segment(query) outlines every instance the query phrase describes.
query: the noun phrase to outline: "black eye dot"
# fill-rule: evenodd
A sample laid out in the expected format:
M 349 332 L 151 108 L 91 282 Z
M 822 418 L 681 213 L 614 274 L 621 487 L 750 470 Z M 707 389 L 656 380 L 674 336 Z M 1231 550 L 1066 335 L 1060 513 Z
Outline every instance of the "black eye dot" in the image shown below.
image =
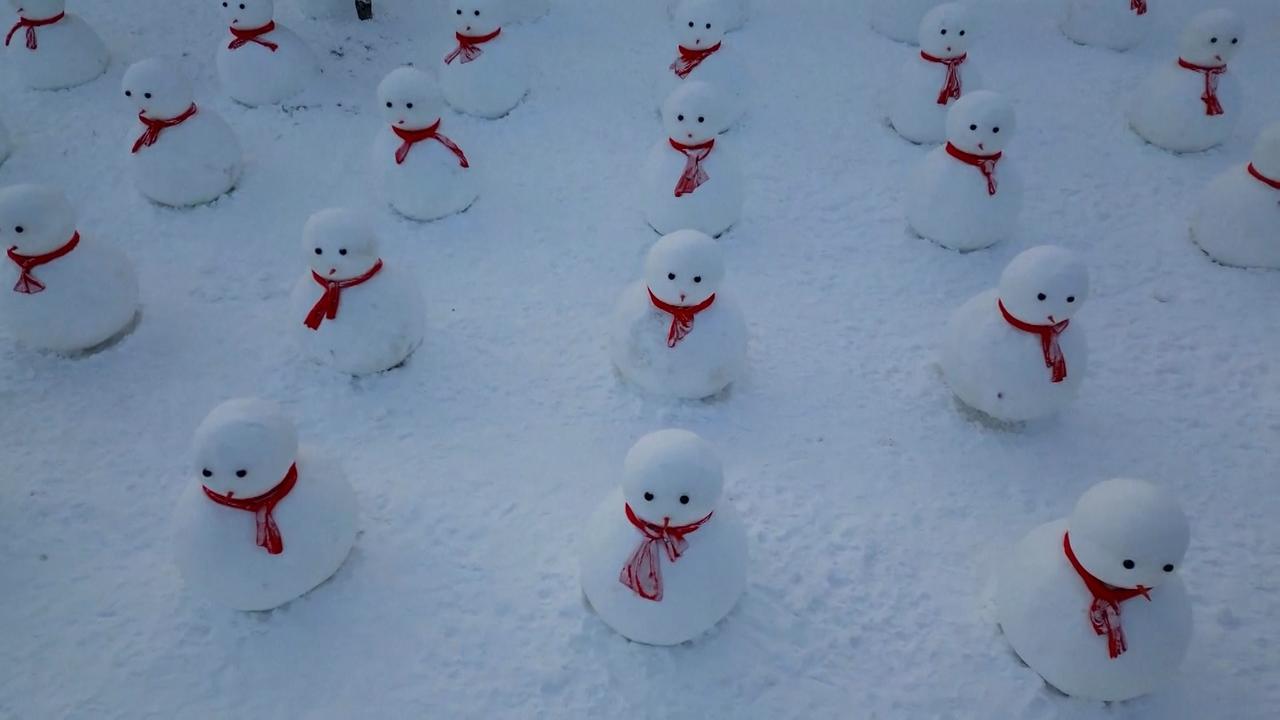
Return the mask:
M 1215 44 L 1218 42 L 1218 38 L 1216 37 L 1212 37 L 1210 40 L 1211 43 Z
M 977 125 L 975 124 L 971 124 L 968 128 L 972 131 L 976 131 L 977 129 Z
M 1044 293 L 1039 293 L 1037 296 L 1038 300 L 1043 301 L 1047 300 L 1047 295 Z
M 153 98 L 152 97 L 152 93 L 148 92 L 146 93 L 144 93 L 144 98 L 149 99 Z
M 1122 564 L 1125 569 L 1134 569 L 1135 565 L 1134 561 L 1130 559 L 1125 559 Z
M 22 234 L 24 231 L 24 227 L 22 226 L 15 226 L 14 231 L 19 234 Z
M 460 9 L 457 9 L 456 12 L 457 15 L 462 15 L 463 13 L 464 12 Z
M 674 280 L 677 276 L 673 273 L 668 273 L 667 277 L 668 277 L 669 280 Z
M 1163 566 L 1163 568 L 1164 572 L 1169 573 L 1173 571 L 1174 569 L 1174 565 L 1172 564 L 1167 564 Z
M 694 22 L 692 21 L 691 20 L 688 24 L 689 27 L 692 28 L 695 26 Z
M 202 477 L 209 478 L 213 476 L 213 472 L 207 468 L 202 470 Z
M 343 256 L 347 255 L 347 249 L 343 248 L 342 248 L 340 249 L 339 250 L 339 254 Z
M 997 126 L 996 126 L 994 127 L 993 128 L 993 133 L 998 134 L 1000 130 L 1001 129 Z
M 323 249 L 318 247 L 314 249 L 314 253 L 317 255 L 323 255 Z
M 243 478 L 247 476 L 247 471 L 243 469 L 241 469 L 236 471 L 235 475 L 239 478 Z
M 411 109 L 414 107 L 414 104 L 411 102 L 407 103 L 406 104 L 406 108 Z
M 474 14 L 474 16 L 478 17 L 482 14 L 481 13 L 479 10 L 475 10 L 473 14 Z
M 243 10 L 246 9 L 246 5 L 244 3 L 240 3 L 242 4 L 239 4 L 239 9 Z
M 1074 303 L 1075 299 L 1075 296 L 1068 296 L 1065 300 L 1069 303 Z
M 706 23 L 705 28 L 707 29 L 711 29 L 711 27 L 712 27 L 710 23 Z
M 960 30 L 958 33 L 959 36 L 964 36 L 966 33 L 966 31 L 964 30 Z
M 677 117 L 677 119 L 679 122 L 683 122 L 684 120 L 684 116 L 683 114 L 679 114 Z
M 646 491 L 644 494 L 644 499 L 651 502 L 654 498 L 654 494 L 651 492 Z
M 394 105 L 394 103 L 389 101 L 385 103 L 387 108 L 392 108 Z
M 1237 44 L 1238 42 L 1238 38 L 1233 38 L 1231 41 L 1232 44 Z
M 695 283 L 699 283 L 703 280 L 701 276 L 695 276 L 693 279 Z
M 689 503 L 690 499 L 688 495 L 684 495 L 680 496 L 679 501 L 681 504 L 685 504 L 687 505 Z
M 699 124 L 700 123 L 704 123 L 705 119 L 705 117 L 703 116 L 699 116 L 697 120 Z
M 942 35 L 946 35 L 947 34 L 947 30 L 945 28 L 940 31 L 941 36 Z
M 128 90 L 126 90 L 125 93 L 124 93 L 126 97 L 132 97 L 132 92 Z
M 222 5 L 224 8 L 228 7 L 228 3 L 227 2 L 223 2 Z

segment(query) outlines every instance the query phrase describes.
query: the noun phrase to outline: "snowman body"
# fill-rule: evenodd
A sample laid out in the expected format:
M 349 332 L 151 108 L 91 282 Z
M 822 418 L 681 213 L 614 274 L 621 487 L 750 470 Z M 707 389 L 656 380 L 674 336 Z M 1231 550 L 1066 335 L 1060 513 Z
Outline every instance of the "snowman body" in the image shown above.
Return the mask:
M 691 193 L 676 196 L 675 188 L 687 164 L 685 155 L 673 149 L 668 139 L 662 139 L 651 148 L 643 168 L 641 192 L 648 224 L 660 234 L 686 228 L 699 230 L 713 236 L 719 236 L 736 224 L 741 215 L 744 199 L 744 181 L 739 161 L 728 141 L 718 139 L 712 153 L 700 163 L 708 179 Z
M 963 252 L 986 248 L 1011 236 L 1016 229 L 1023 198 L 1023 181 L 1015 162 L 1005 156 L 996 166 L 997 192 L 991 195 L 986 179 L 980 171 L 949 156 L 944 147 L 938 147 L 927 154 L 915 169 L 908 191 L 907 220 L 914 232 L 947 248 Z
M 1144 0 L 1135 9 L 1133 0 L 1066 0 L 1060 27 L 1065 36 L 1078 44 L 1102 47 L 1120 51 L 1131 49 L 1144 40 L 1151 26 L 1151 15 Z
M 67 12 L 62 19 L 52 24 L 34 28 L 37 48 L 28 47 L 25 28 L 19 28 L 13 35 L 5 48 L 6 60 L 22 83 L 32 89 L 51 90 L 75 87 L 95 79 L 104 73 L 109 63 L 109 55 L 100 37 L 82 18 Z M 66 3 L 39 0 L 25 5 L 24 14 L 29 17 L 38 14 L 48 18 L 57 14 Z M 35 13 L 36 5 L 47 6 L 39 8 L 43 12 Z
M 872 28 L 889 38 L 900 42 L 915 45 L 918 40 L 917 32 L 921 21 L 928 11 L 938 4 L 935 0 L 873 0 L 868 7 L 869 18 Z
M 459 112 L 488 119 L 502 118 L 518 105 L 529 91 L 528 58 L 516 45 L 509 32 L 500 26 L 509 8 L 504 5 L 511 0 L 460 0 L 452 6 L 456 38 L 445 53 L 437 69 L 440 87 L 448 104 Z M 489 38 L 469 49 L 464 42 L 467 38 Z
M 128 156 L 135 184 L 144 196 L 160 204 L 178 207 L 197 205 L 212 201 L 233 189 L 239 179 L 243 164 L 241 147 L 235 134 L 222 117 L 214 111 L 201 107 L 195 115 L 178 125 L 165 129 L 156 143 Z M 138 125 L 126 138 L 131 146 L 145 127 Z
M 389 126 L 379 132 L 373 148 L 374 161 L 381 174 L 385 197 L 394 210 L 411 219 L 429 221 L 464 211 L 474 203 L 479 195 L 475 169 L 461 167 L 458 157 L 442 144 L 431 140 L 415 143 L 402 164 L 396 162 L 396 151 L 404 143 Z
M 296 326 L 294 330 L 302 347 L 313 360 L 352 375 L 364 375 L 384 371 L 402 364 L 423 342 L 425 312 L 420 292 L 411 278 L 391 267 L 383 267 L 375 277 L 360 285 L 342 290 L 337 318 L 325 320 L 316 331 L 304 326 L 303 320 L 324 293 L 324 288 L 315 281 L 310 271 L 297 281 L 291 296 L 291 320 Z
M 229 45 L 236 39 L 229 35 L 220 40 L 216 55 L 218 74 L 225 92 L 236 101 L 249 106 L 278 104 L 301 93 L 319 73 L 318 61 L 312 49 L 293 31 L 277 24 L 273 30 L 262 35 L 260 39 L 276 46 L 274 50 L 255 42 L 249 42 L 233 50 Z
M 1172 62 L 1158 68 L 1141 83 L 1134 94 L 1130 111 L 1130 124 L 1142 138 L 1159 147 L 1175 152 L 1199 152 L 1220 144 L 1229 137 L 1241 109 L 1242 95 L 1238 81 L 1229 71 L 1218 77 L 1216 94 L 1223 109 L 1223 114 L 1210 115 L 1202 98 L 1205 91 L 1205 80 L 1202 73 L 1188 70 Z
M 1240 267 L 1280 269 L 1280 185 L 1280 123 L 1267 129 L 1259 140 L 1251 163 L 1231 168 L 1213 179 L 1199 196 L 1198 203 L 1191 220 L 1191 237 L 1204 252 L 1221 264 Z

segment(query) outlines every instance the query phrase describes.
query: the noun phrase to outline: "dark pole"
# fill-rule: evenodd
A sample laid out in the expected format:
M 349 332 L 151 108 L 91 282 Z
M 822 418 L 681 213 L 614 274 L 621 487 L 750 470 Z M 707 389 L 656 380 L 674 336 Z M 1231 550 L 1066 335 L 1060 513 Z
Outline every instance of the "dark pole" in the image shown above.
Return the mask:
M 370 20 L 373 16 L 373 9 L 372 0 L 355 0 L 355 5 L 358 16 L 360 20 Z

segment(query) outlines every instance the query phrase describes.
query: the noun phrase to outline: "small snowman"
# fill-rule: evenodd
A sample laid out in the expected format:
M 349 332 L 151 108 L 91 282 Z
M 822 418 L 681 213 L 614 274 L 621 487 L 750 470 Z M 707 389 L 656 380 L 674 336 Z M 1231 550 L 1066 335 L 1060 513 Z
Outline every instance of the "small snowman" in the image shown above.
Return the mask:
M 18 185 L 0 189 L 0 245 L 7 249 L 7 257 L 0 266 L 0 320 L 20 343 L 32 348 L 70 354 L 91 350 L 123 335 L 131 328 L 139 310 L 139 289 L 133 267 L 123 254 L 90 238 L 82 238 L 76 227 L 75 213 L 66 197 L 55 188 L 33 185 Z
M 958 3 L 945 3 L 932 9 L 921 22 L 918 35 L 920 50 L 906 61 L 894 85 L 889 117 L 891 124 L 900 135 L 914 143 L 938 143 L 946 140 L 946 117 L 949 107 L 965 93 L 979 89 L 982 82 L 967 54 L 972 39 L 973 21 L 968 7 Z
M 725 32 L 730 32 L 741 29 L 746 23 L 750 15 L 749 0 L 708 0 L 710 4 L 715 6 L 723 19 Z M 686 0 L 664 0 L 668 7 L 668 14 L 674 21 L 679 13 L 679 8 Z
M 1012 422 L 1029 420 L 1056 413 L 1074 399 L 1087 368 L 1087 344 L 1082 330 L 1071 320 L 1089 294 L 1088 270 L 1069 251 L 1053 246 L 1039 246 L 1020 253 L 1003 271 L 998 288 L 981 293 L 962 305 L 952 317 L 943 342 L 941 361 L 943 375 L 957 397 L 966 404 L 998 420 Z
M 143 195 L 160 204 L 180 207 L 207 203 L 230 191 L 236 184 L 242 170 L 242 152 L 238 139 L 222 117 L 212 110 L 197 107 L 190 83 L 170 60 L 148 59 L 132 65 L 126 72 L 122 83 L 124 95 L 138 106 L 141 131 L 134 129 L 129 136 L 131 165 L 136 186 Z
M 1070 39 L 1078 44 L 1103 47 L 1119 51 L 1124 51 L 1135 47 L 1145 39 L 1151 24 L 1151 14 L 1148 7 L 1148 0 L 1065 0 L 1065 11 L 1060 24 L 1061 31 Z
M 354 211 L 328 208 L 310 217 L 303 230 L 303 249 L 311 268 L 296 284 L 291 297 L 291 315 L 302 346 L 314 360 L 353 375 L 368 375 L 400 366 L 423 343 L 425 314 L 421 293 L 411 278 L 383 265 L 373 230 Z
M 410 67 L 401 67 L 388 74 L 378 87 L 378 100 L 389 126 L 380 132 L 374 144 L 374 163 L 382 178 L 384 195 L 397 212 L 411 219 L 429 221 L 466 210 L 478 197 L 477 181 L 466 154 L 441 128 L 444 100 L 433 78 L 421 71 Z
M 550 10 L 550 0 L 507 0 L 507 22 L 514 24 L 533 22 L 547 15 Z
M 725 102 L 724 114 L 717 132 L 723 132 L 738 122 L 745 108 L 745 68 L 734 48 L 723 43 L 726 29 L 724 8 L 715 0 L 684 0 L 676 10 L 674 20 L 677 43 L 674 59 L 660 71 L 654 84 L 657 105 L 659 109 L 675 89 L 685 82 L 700 81 L 714 86 L 721 94 Z
M 21 82 L 29 88 L 46 90 L 71 88 L 88 82 L 104 74 L 109 62 L 109 55 L 101 39 L 89 25 L 77 15 L 66 12 L 66 0 L 9 0 L 17 12 L 18 19 L 5 36 L 6 59 Z
M 1221 264 L 1240 267 L 1280 269 L 1280 122 L 1265 129 L 1255 145 L 1250 162 L 1230 169 L 1215 178 L 1199 196 L 1199 203 L 1191 222 L 1191 237 L 1209 256 Z
M 1220 144 L 1229 136 L 1241 111 L 1241 93 L 1238 82 L 1227 70 L 1228 64 L 1238 50 L 1244 28 L 1237 16 L 1229 10 L 1217 9 L 1200 13 L 1190 21 L 1179 40 L 1180 55 L 1177 61 L 1158 67 L 1133 93 L 1128 120 L 1137 134 L 1154 145 L 1175 152 L 1199 152 Z
M 1000 626 L 1017 655 L 1049 684 L 1068 695 L 1100 701 L 1124 701 L 1150 692 L 1173 679 L 1189 647 L 1193 610 L 1178 572 L 1189 544 L 1190 528 L 1182 509 L 1166 490 L 1140 479 L 1112 479 L 1093 486 L 1079 500 L 1070 516 L 1037 527 L 1017 544 L 999 570 L 997 602 Z
M 1014 231 L 1022 205 L 1023 185 L 1020 173 L 1003 152 L 1015 129 L 1013 109 L 1003 96 L 992 91 L 980 90 L 965 94 L 953 104 L 946 117 L 946 144 L 931 151 L 917 166 L 907 194 L 907 218 L 910 228 L 917 234 L 947 248 L 963 252 L 986 248 L 1010 236 Z
M 705 398 L 719 393 L 742 375 L 745 366 L 747 334 L 744 318 L 733 297 L 724 295 L 721 286 L 725 271 L 723 251 L 711 237 L 694 230 L 680 230 L 663 237 L 651 248 L 644 264 L 644 279 L 628 287 L 621 296 L 613 317 L 610 344 L 613 362 L 624 378 L 657 396 L 691 399 Z
M 909 44 L 916 44 L 918 37 L 918 31 L 922 20 L 926 13 L 938 4 L 937 0 L 872 0 L 867 3 L 871 27 L 890 39 Z
M 643 167 L 640 191 L 647 223 L 662 235 L 682 229 L 695 229 L 713 236 L 720 236 L 740 219 L 744 201 L 744 181 L 738 158 L 717 134 L 726 116 L 726 104 L 722 96 L 713 86 L 695 80 L 680 85 L 664 103 L 662 114 L 666 137 L 652 148 Z
M 611 493 L 589 521 L 581 544 L 580 579 L 587 601 L 604 622 L 629 640 L 652 645 L 673 645 L 689 641 L 710 630 L 731 611 L 746 588 L 746 530 L 732 505 L 723 497 L 724 473 L 719 459 L 710 444 L 692 432 L 668 428 L 642 437 L 626 455 L 621 487 Z
M 319 63 L 311 48 L 294 32 L 274 22 L 274 0 L 220 0 L 224 15 L 229 24 L 229 37 L 219 41 L 216 56 L 216 63 L 220 80 L 226 93 L 238 102 L 250 106 L 278 104 L 302 92 L 319 73 Z
M 232 399 L 216 407 L 197 428 L 194 441 L 194 482 L 189 481 L 174 514 L 173 534 L 178 567 L 189 588 L 217 603 L 237 610 L 258 611 L 275 608 L 300 596 L 331 577 L 341 567 L 355 542 L 357 506 L 355 495 L 340 466 L 299 446 L 296 428 L 277 406 L 257 398 Z
M 505 116 L 520 103 L 529 90 L 528 60 L 503 33 L 501 25 L 504 13 L 503 0 L 452 0 L 447 7 L 455 23 L 455 45 L 444 55 L 439 71 L 440 84 L 445 98 L 451 107 L 461 112 L 479 117 L 493 119 Z

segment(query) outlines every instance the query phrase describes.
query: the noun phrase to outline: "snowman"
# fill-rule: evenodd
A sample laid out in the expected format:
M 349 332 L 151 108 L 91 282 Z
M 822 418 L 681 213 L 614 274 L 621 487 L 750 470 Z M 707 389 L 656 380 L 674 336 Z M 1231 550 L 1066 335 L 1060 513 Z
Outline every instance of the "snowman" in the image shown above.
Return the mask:
M 953 104 L 946 117 L 946 144 L 931 151 L 916 167 L 907 195 L 907 222 L 915 233 L 950 249 L 966 252 L 989 247 L 1014 233 L 1022 203 L 1023 185 L 1020 173 L 1003 152 L 1015 129 L 1013 109 L 1004 97 L 992 91 L 981 90 L 965 94 Z
M 1012 422 L 1029 420 L 1055 413 L 1074 399 L 1087 368 L 1087 347 L 1083 331 L 1071 320 L 1089 294 L 1088 270 L 1069 251 L 1053 246 L 1039 246 L 1020 253 L 1003 271 L 997 288 L 981 293 L 962 305 L 952 317 L 943 342 L 941 361 L 943 375 L 957 397 L 966 404 L 998 420 Z
M 238 180 L 242 166 L 242 152 L 238 139 L 220 115 L 195 103 L 190 82 L 176 68 L 174 63 L 157 59 L 148 59 L 132 65 L 126 72 L 122 83 L 124 95 L 137 105 L 140 128 L 132 130 L 128 140 L 134 181 L 140 192 L 154 202 L 171 206 L 189 206 L 209 202 L 230 191 Z
M 1237 79 L 1227 71 L 1228 63 L 1238 50 L 1244 28 L 1237 16 L 1230 11 L 1219 9 L 1202 12 L 1191 20 L 1179 39 L 1180 56 L 1177 61 L 1160 66 L 1133 93 L 1128 120 L 1137 134 L 1152 144 L 1174 152 L 1199 152 L 1220 144 L 1229 136 L 1241 111 L 1241 94 Z
M 646 220 L 651 227 L 662 235 L 682 229 L 695 229 L 716 237 L 722 234 L 740 219 L 744 201 L 743 175 L 737 156 L 717 134 L 726 116 L 726 104 L 722 96 L 713 86 L 696 81 L 680 84 L 664 104 L 662 114 L 666 137 L 652 148 L 642 170 L 640 191 Z
M 383 265 L 373 230 L 354 211 L 328 208 L 310 217 L 303 230 L 303 250 L 311 266 L 292 291 L 290 316 L 303 349 L 315 360 L 351 375 L 367 375 L 394 368 L 404 363 L 423 341 L 424 308 L 421 293 L 411 278 Z
M 1100 701 L 1122 701 L 1145 694 L 1172 680 L 1188 648 L 1192 627 L 1192 611 L 1187 592 L 1177 572 L 1189 545 L 1189 523 L 1178 503 L 1164 489 L 1142 480 L 1112 479 L 1093 486 L 1079 500 L 1070 516 L 1037 527 L 1018 543 L 999 570 L 997 609 L 1000 626 L 1017 655 L 1049 684 L 1068 695 Z
M 92 28 L 77 15 L 66 12 L 66 0 L 9 0 L 17 12 L 17 22 L 8 30 L 4 41 L 6 59 L 21 82 L 29 88 L 46 90 L 71 88 L 88 82 L 104 74 L 109 62 L 109 55 L 102 41 Z
M 693 81 L 705 82 L 717 88 L 725 101 L 725 112 L 717 132 L 724 132 L 738 121 L 745 108 L 745 67 L 733 47 L 724 45 L 725 11 L 716 0 L 684 0 L 675 12 L 674 23 L 678 43 L 672 60 L 664 64 L 655 81 L 656 104 L 659 108 L 677 87 L 686 82 Z
M 378 87 L 378 100 L 388 124 L 379 134 L 374 144 L 374 163 L 382 178 L 384 194 L 395 211 L 412 219 L 427 221 L 465 211 L 478 197 L 477 182 L 469 160 L 462 148 L 441 131 L 443 98 L 433 78 L 421 71 L 410 67 L 401 67 L 388 74 Z
M 501 25 L 505 0 L 452 0 L 448 7 L 455 24 L 455 44 L 443 57 L 439 70 L 440 83 L 445 99 L 455 110 L 475 116 L 493 119 L 503 117 L 518 105 L 529 91 L 528 60 L 503 33 Z
M 685 430 L 667 429 L 641 437 L 626 456 L 621 487 L 611 493 L 589 521 L 581 544 L 580 577 L 583 591 L 592 608 L 604 622 L 629 640 L 652 645 L 674 645 L 691 640 L 711 629 L 731 611 L 746 587 L 746 531 L 734 508 L 723 496 L 723 467 L 712 446 L 700 437 Z
M 550 0 L 507 0 L 507 7 L 506 12 L 509 23 L 514 24 L 533 22 L 548 14 L 550 10 Z
M 610 346 L 613 362 L 623 377 L 649 393 L 668 398 L 698 399 L 715 395 L 744 374 L 747 334 L 744 318 L 733 297 L 722 292 L 721 284 L 725 270 L 722 249 L 709 236 L 694 230 L 680 230 L 662 238 L 651 248 L 645 262 L 643 279 L 628 287 L 620 296 L 611 325 Z
M 1242 267 L 1280 269 L 1280 146 L 1280 122 L 1265 129 L 1256 143 L 1249 163 L 1231 168 L 1214 179 L 1199 197 L 1199 203 L 1191 222 L 1191 238 L 1211 257 L 1221 264 Z
M 981 78 L 966 55 L 972 39 L 973 22 L 968 7 L 958 3 L 945 3 L 929 11 L 921 22 L 918 35 L 920 51 L 908 59 L 899 74 L 893 89 L 889 118 L 896 131 L 905 138 L 916 143 L 938 143 L 946 140 L 946 117 L 948 109 L 963 93 L 981 88 Z
M 720 13 L 724 23 L 724 32 L 730 32 L 741 29 L 745 24 L 750 15 L 749 0 L 709 0 L 707 4 L 715 6 L 716 12 Z M 685 4 L 685 0 L 666 0 L 668 14 L 674 22 L 679 14 L 680 5 Z
M 77 230 L 74 211 L 66 197 L 55 188 L 33 185 L 18 185 L 0 189 L 0 243 L 7 251 L 7 258 L 0 262 L 0 320 L 19 342 L 34 349 L 70 354 L 94 349 L 130 331 L 139 309 L 139 290 L 133 267 L 123 254 L 90 238 L 83 238 Z
M 889 38 L 903 43 L 912 44 L 916 43 L 921 22 L 926 13 L 938 4 L 937 0 L 870 0 L 868 10 L 872 28 Z
M 1065 0 L 1065 11 L 1060 24 L 1061 32 L 1077 44 L 1097 46 L 1122 51 L 1135 47 L 1147 36 L 1151 21 L 1147 0 Z
M 339 465 L 300 446 L 295 426 L 276 405 L 255 398 L 232 399 L 216 407 L 195 431 L 193 478 L 180 498 L 174 515 L 173 532 L 178 568 L 192 591 L 233 609 L 255 611 L 272 609 L 295 599 L 331 577 L 343 563 L 355 541 L 357 508 L 355 495 Z
M 220 0 L 224 15 L 229 24 L 229 36 L 219 41 L 216 57 L 218 73 L 224 89 L 234 100 L 249 106 L 278 104 L 298 94 L 310 84 L 319 72 L 319 63 L 311 48 L 292 31 L 274 22 L 274 0 Z

